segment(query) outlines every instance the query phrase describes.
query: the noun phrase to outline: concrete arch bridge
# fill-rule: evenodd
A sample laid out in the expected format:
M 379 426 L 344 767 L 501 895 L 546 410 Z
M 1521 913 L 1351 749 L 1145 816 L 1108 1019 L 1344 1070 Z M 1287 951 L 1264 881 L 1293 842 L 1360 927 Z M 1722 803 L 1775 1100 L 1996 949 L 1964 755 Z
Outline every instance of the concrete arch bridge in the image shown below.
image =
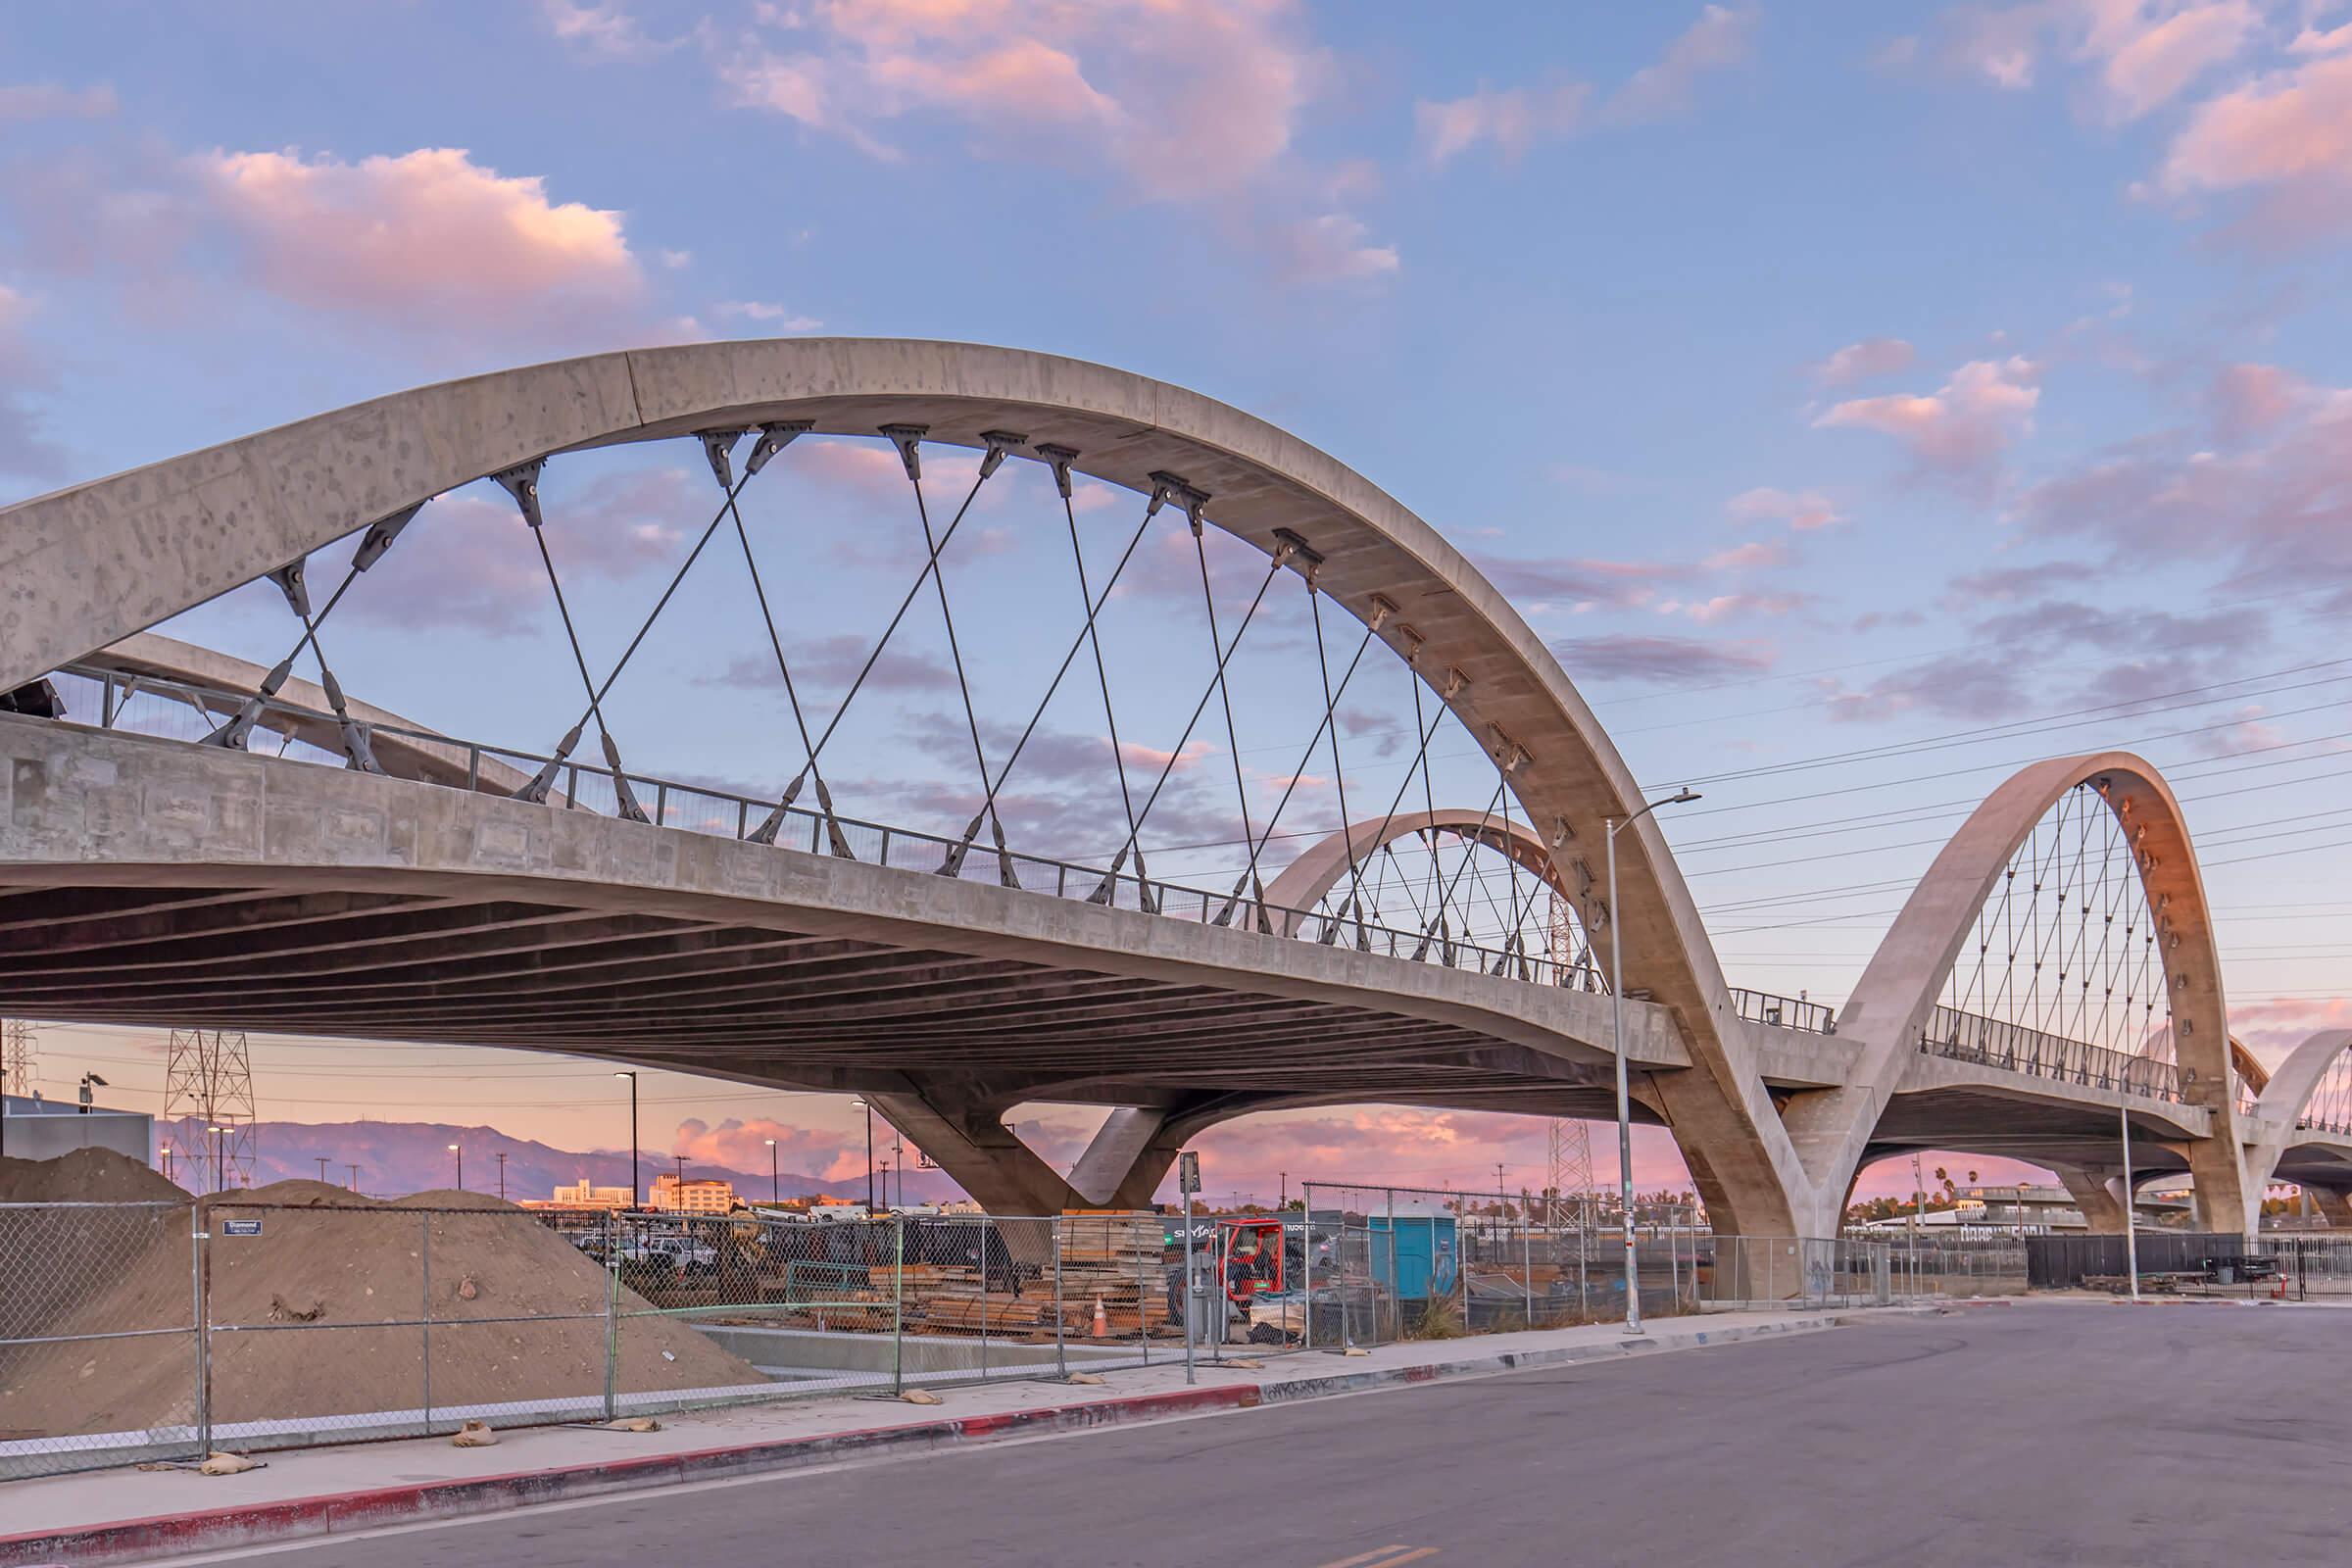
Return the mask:
M 2095 1208 L 2119 1114 L 2132 1117 L 2149 1174 L 2192 1170 L 2204 1222 L 2235 1230 L 2272 1175 L 2352 1191 L 2340 1042 L 2316 1042 L 2257 1093 L 2237 1059 L 2201 883 L 2177 803 L 2152 767 L 2121 753 L 2038 762 L 1998 789 L 1943 849 L 1840 1011 L 1730 987 L 1654 817 L 1620 834 L 1617 907 L 1599 877 L 1605 825 L 1642 806 L 1635 780 L 1559 662 L 1501 594 L 1440 533 L 1352 470 L 1275 426 L 1195 393 L 1104 367 L 1011 350 L 927 341 L 789 339 L 606 354 L 407 391 L 0 509 L 0 1013 L 542 1049 L 789 1088 L 860 1093 L 982 1201 L 1003 1212 L 1144 1201 L 1200 1128 L 1259 1109 L 1370 1101 L 1592 1117 L 1610 1113 L 1611 1004 L 1594 941 L 1623 940 L 1628 1057 L 1641 1118 L 1670 1128 L 1720 1229 L 1755 1235 L 1830 1235 L 1867 1160 L 1923 1145 L 2012 1154 L 2067 1170 Z M 1066 1179 L 1012 1135 L 1004 1111 L 1035 1100 L 1114 1107 Z M 726 776 L 648 765 L 697 729 Z M 496 651 L 455 661 L 459 625 Z

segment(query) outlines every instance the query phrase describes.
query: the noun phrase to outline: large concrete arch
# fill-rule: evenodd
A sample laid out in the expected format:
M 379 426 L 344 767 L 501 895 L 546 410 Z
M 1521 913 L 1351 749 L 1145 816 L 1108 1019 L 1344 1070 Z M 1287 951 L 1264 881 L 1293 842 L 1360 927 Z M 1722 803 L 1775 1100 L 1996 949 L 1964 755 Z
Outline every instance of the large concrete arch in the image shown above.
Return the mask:
M 1300 536 L 1321 557 L 1315 585 L 1410 662 L 1505 770 L 1526 816 L 1587 886 L 1603 822 L 1639 808 L 1639 786 L 1550 651 L 1492 584 L 1427 523 L 1343 464 L 1275 426 L 1199 394 L 1095 364 L 973 344 L 886 339 L 797 339 L 705 344 L 607 354 L 489 374 L 396 394 L 0 509 L 0 691 L 12 688 L 451 489 L 553 453 L 796 419 L 821 433 L 872 435 L 881 424 L 927 425 L 927 441 L 979 448 L 994 430 L 1076 450 L 1076 470 L 1141 492 L 1166 471 L 1209 496 L 1205 519 L 1271 556 L 1280 529 Z M 1620 908 L 1577 897 L 1589 932 L 1618 921 L 1628 981 L 1671 1012 L 1696 1070 L 1659 1076 L 1658 1093 L 1703 1198 L 1728 1230 L 1793 1235 L 1811 1183 L 1749 1054 L 1698 912 L 1654 820 L 1644 816 L 1619 838 Z
M 1443 808 L 1362 820 L 1314 843 L 1268 884 L 1265 897 L 1280 934 L 1295 936 L 1308 911 L 1348 874 L 1349 866 L 1362 861 L 1390 843 L 1417 835 L 1442 833 L 1487 846 L 1539 875 L 1563 899 L 1575 899 L 1544 839 L 1523 824 L 1481 810 Z
M 2261 1089 L 2246 1130 L 2243 1161 L 2246 1185 L 2257 1202 L 2265 1187 L 2278 1176 L 2282 1158 L 2296 1141 L 2304 1113 L 2329 1068 L 2352 1047 L 2352 1028 L 2317 1031 L 2293 1048 Z M 2345 1194 L 2352 1189 L 2352 1178 L 2343 1185 L 2328 1187 L 2306 1182 L 2321 1194 L 2332 1224 L 2343 1210 Z
M 2123 822 L 2138 853 L 2139 876 L 2150 908 L 2157 910 L 2182 1099 L 2209 1111 L 2213 1134 L 2187 1146 L 2202 1225 L 2226 1231 L 2251 1230 L 2253 1214 L 2240 1161 L 2226 1000 L 2203 884 L 2179 804 L 2155 767 L 2131 753 L 2109 752 L 2033 763 L 2008 779 L 1971 815 L 1939 854 L 1878 948 L 1839 1016 L 1839 1034 L 1862 1048 L 1848 1086 L 1796 1097 L 1787 1120 L 1815 1191 L 1840 1192 L 1865 1153 L 1874 1129 L 1917 1054 L 1920 1031 L 1987 898 L 2037 822 L 2069 790 L 2091 783 Z

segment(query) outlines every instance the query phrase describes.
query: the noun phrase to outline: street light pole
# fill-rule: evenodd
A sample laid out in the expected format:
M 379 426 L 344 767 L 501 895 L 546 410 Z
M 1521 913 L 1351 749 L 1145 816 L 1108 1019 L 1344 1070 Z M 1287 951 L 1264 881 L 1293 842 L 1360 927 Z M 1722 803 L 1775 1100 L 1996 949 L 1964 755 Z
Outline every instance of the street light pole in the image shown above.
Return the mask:
M 502 1202 L 507 1201 L 506 1171 L 508 1156 L 507 1152 L 501 1151 L 495 1153 L 499 1170 L 498 1180 L 499 1188 L 499 1197 Z
M 853 1102 L 862 1112 L 864 1117 L 866 1207 L 867 1213 L 871 1214 L 875 1206 L 875 1190 L 874 1186 L 875 1166 L 872 1136 L 872 1108 L 869 1102 L 860 1097 Z
M 630 1209 L 638 1207 L 640 1186 L 638 1122 L 638 1087 L 636 1071 L 622 1070 L 614 1073 L 615 1079 L 626 1079 L 629 1084 L 630 1101 L 631 1187 Z
M 770 1152 L 771 1166 L 771 1205 L 780 1203 L 780 1189 L 778 1171 L 777 1140 L 770 1138 L 765 1140 L 765 1144 Z
M 464 1191 L 462 1145 L 453 1143 L 447 1146 L 448 1151 L 452 1152 L 455 1159 L 456 1186 L 459 1191 Z
M 1698 793 L 1686 787 L 1673 796 L 1648 803 L 1624 820 L 1607 819 L 1604 834 L 1607 871 L 1608 924 L 1611 940 L 1611 1002 L 1613 1054 L 1615 1061 L 1615 1105 L 1618 1130 L 1626 1304 L 1626 1332 L 1638 1335 L 1643 1333 L 1639 1302 L 1632 1166 L 1629 1080 L 1623 1027 L 1622 923 L 1617 887 L 1615 839 L 1619 831 L 1664 804 L 1684 804 L 1700 798 Z

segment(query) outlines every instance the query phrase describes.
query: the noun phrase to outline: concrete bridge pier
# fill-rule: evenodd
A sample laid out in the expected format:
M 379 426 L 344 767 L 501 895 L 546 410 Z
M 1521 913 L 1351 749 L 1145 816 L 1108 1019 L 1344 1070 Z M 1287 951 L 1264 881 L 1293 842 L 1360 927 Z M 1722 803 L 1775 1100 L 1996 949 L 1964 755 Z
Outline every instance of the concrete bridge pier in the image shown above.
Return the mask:
M 935 1087 L 918 1087 L 903 1093 L 877 1093 L 867 1097 L 884 1119 L 914 1143 L 993 1216 L 1053 1215 L 1071 1208 L 1149 1208 L 1184 1139 L 1205 1123 L 1153 1107 L 1115 1107 L 1065 1179 L 1004 1125 L 1003 1101 L 971 1099 Z
M 2126 1229 L 2122 1172 L 2120 1167 L 2057 1167 L 2057 1172 L 2076 1205 L 2084 1216 L 2092 1235 L 2123 1235 Z

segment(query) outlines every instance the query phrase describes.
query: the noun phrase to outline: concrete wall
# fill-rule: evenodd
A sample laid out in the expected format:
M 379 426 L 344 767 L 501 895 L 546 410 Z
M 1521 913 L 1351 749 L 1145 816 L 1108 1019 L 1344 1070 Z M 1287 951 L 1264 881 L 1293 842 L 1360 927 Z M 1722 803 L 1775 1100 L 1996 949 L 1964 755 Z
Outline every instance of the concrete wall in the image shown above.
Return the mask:
M 0 1153 L 12 1158 L 50 1159 L 87 1146 L 105 1148 L 151 1166 L 155 1145 L 152 1116 L 142 1113 L 97 1109 L 84 1116 L 73 1104 L 42 1101 L 5 1096 L 5 1122 L 0 1127 Z

